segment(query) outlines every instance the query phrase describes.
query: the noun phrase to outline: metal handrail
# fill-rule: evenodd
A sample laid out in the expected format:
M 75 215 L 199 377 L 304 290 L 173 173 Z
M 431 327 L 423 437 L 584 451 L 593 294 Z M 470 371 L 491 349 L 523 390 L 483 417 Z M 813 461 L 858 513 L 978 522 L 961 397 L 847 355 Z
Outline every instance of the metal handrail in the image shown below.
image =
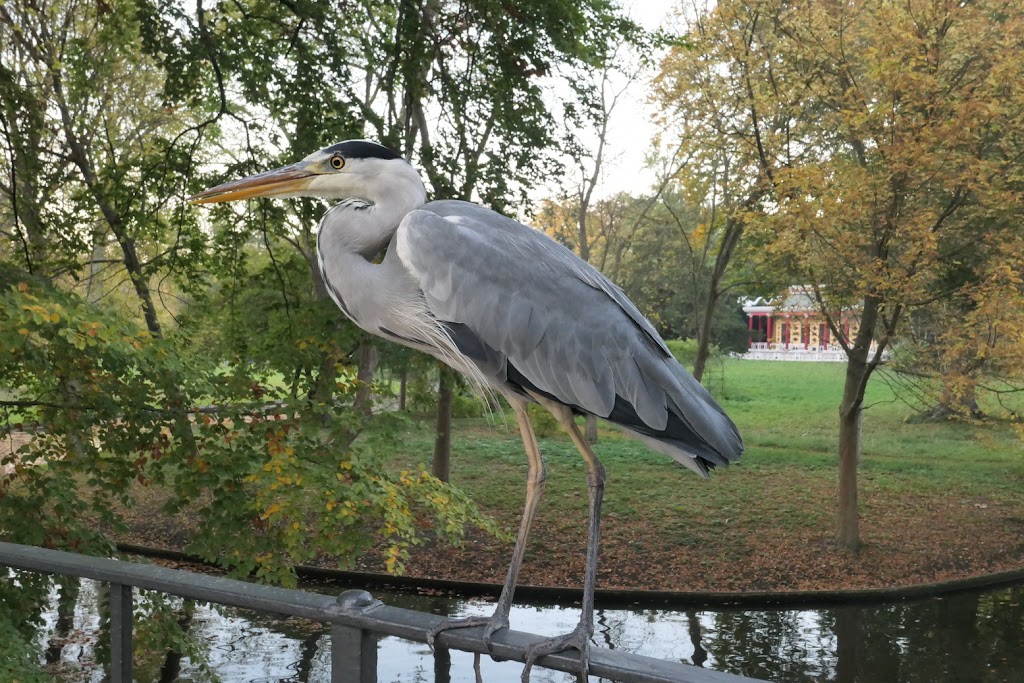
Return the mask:
M 376 682 L 376 634 L 387 634 L 425 644 L 428 632 L 443 619 L 437 615 L 388 606 L 361 590 L 347 590 L 337 597 L 252 583 L 164 567 L 0 542 L 0 565 L 35 572 L 75 576 L 111 584 L 111 682 L 131 683 L 133 586 L 200 601 L 303 618 L 332 625 L 331 642 L 332 682 L 351 681 L 366 683 Z M 758 683 L 753 679 L 594 646 L 590 653 L 590 674 L 625 683 Z M 527 646 L 542 639 L 540 635 L 504 629 L 492 635 L 492 649 L 489 653 L 482 640 L 482 628 L 469 628 L 441 632 L 436 643 L 445 648 L 492 655 L 507 660 L 524 661 Z M 579 660 L 575 651 L 543 656 L 536 665 L 567 672 L 578 672 Z

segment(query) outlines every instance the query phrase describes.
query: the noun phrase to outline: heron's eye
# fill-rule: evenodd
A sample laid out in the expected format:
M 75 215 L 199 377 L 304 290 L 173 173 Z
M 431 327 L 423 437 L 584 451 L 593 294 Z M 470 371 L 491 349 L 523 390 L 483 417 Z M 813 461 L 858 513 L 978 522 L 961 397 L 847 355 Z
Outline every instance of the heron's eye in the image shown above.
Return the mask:
M 345 159 L 339 155 L 335 155 L 330 158 L 329 163 L 335 170 L 339 170 L 343 168 L 345 164 Z

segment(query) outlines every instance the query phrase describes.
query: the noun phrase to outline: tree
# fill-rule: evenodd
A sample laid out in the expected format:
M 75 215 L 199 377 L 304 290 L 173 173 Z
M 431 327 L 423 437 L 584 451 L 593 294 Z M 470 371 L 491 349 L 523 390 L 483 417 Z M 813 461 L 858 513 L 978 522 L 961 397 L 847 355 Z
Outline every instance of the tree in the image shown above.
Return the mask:
M 708 176 L 680 172 L 662 195 L 662 199 L 651 212 L 650 228 L 640 236 L 650 242 L 646 248 L 653 264 L 660 264 L 662 268 L 638 269 L 635 276 L 648 281 L 661 290 L 660 296 L 669 306 L 662 320 L 663 326 L 676 330 L 674 336 L 697 340 L 692 369 L 693 376 L 701 382 L 713 344 L 732 350 L 745 349 L 746 331 L 740 331 L 739 309 L 734 295 L 730 300 L 729 293 L 737 294 L 744 285 L 749 286 L 749 265 L 737 268 L 737 256 L 748 256 L 742 248 L 741 238 L 745 225 L 744 215 L 730 204 L 731 198 L 718 196 L 718 187 L 730 187 L 728 163 L 725 170 L 712 167 Z
M 780 0 L 752 5 L 728 1 L 700 14 L 687 37 L 693 44 L 675 48 L 666 64 L 680 111 L 707 122 L 713 114 L 719 134 L 743 154 L 750 186 L 769 199 L 747 209 L 748 229 L 759 232 L 774 263 L 805 284 L 849 359 L 839 415 L 839 493 L 837 542 L 846 549 L 859 545 L 857 481 L 864 394 L 867 383 L 902 328 L 909 311 L 949 295 L 942 287 L 942 264 L 982 237 L 1001 242 L 1008 233 L 988 231 L 978 217 L 990 212 L 1004 213 L 1013 201 L 1012 187 L 1019 177 L 1023 63 L 1017 56 L 1024 40 L 1024 18 L 1013 3 L 997 0 L 958 4 L 927 2 L 818 3 L 795 6 Z M 857 310 L 861 328 L 850 339 L 840 326 L 840 311 Z
M 988 219 L 989 231 L 1010 231 L 1015 234 L 997 238 L 985 237 L 959 251 L 958 258 L 947 261 L 942 279 L 950 295 L 913 311 L 895 349 L 888 369 L 900 396 L 918 409 L 925 419 L 960 419 L 1007 418 L 1019 420 L 1019 410 L 1012 400 L 1024 390 L 1024 367 L 1019 350 L 1024 340 L 1024 244 L 1015 219 L 1008 216 L 999 228 Z
M 695 304 L 694 336 L 697 346 L 692 372 L 698 382 L 702 379 L 709 356 L 715 322 L 720 315 L 728 293 L 734 292 L 743 280 L 730 282 L 730 276 L 735 275 L 735 257 L 741 254 L 747 212 L 758 204 L 761 196 L 761 189 L 747 187 L 744 181 L 737 182 L 728 151 L 720 151 L 717 157 L 708 156 L 703 167 L 696 165 L 687 173 L 681 173 L 678 194 L 684 205 L 696 209 L 689 221 L 683 219 L 684 214 L 665 201 L 664 208 L 677 230 L 684 256 L 688 262 L 686 285 Z
M 3 54 L 2 74 L 10 183 L 4 186 L 24 247 L 22 264 L 30 274 L 78 278 L 85 265 L 80 255 L 91 252 L 89 287 L 96 261 L 104 261 L 105 243 L 111 238 L 120 255 L 114 260 L 128 282 L 149 333 L 156 338 L 165 335 L 152 282 L 158 274 L 187 283 L 198 279 L 197 246 L 202 241 L 195 220 L 178 214 L 175 231 L 168 230 L 170 200 L 182 193 L 184 182 L 182 157 L 174 142 L 192 119 L 166 108 L 159 97 L 160 70 L 138 50 L 138 26 L 130 2 L 83 6 L 59 1 L 41 5 L 19 1 L 0 6 L 0 30 L 8 47 Z M 193 442 L 189 425 L 181 418 L 175 424 L 175 437 L 187 443 Z M 70 377 L 64 393 L 75 395 L 77 380 Z M 172 389 L 168 401 L 181 404 L 182 400 Z
M 639 197 L 624 193 L 617 193 L 592 203 L 588 207 L 586 219 L 590 262 L 614 282 L 621 283 L 625 275 L 635 241 L 646 226 L 648 214 L 656 200 L 652 197 Z M 579 243 L 579 203 L 576 197 L 542 200 L 534 218 L 535 224 L 552 238 L 578 254 L 581 250 Z
M 702 379 L 710 348 L 712 327 L 727 294 L 740 282 L 732 278 L 737 256 L 741 253 L 749 216 L 763 205 L 769 186 L 768 179 L 761 171 L 756 147 L 752 148 L 742 131 L 761 124 L 757 112 L 751 109 L 745 90 L 725 81 L 730 76 L 716 71 L 721 55 L 698 56 L 698 52 L 720 36 L 711 36 L 710 15 L 700 15 L 694 21 L 690 31 L 662 62 L 654 87 L 654 97 L 663 107 L 661 126 L 666 139 L 672 141 L 675 189 L 686 205 L 697 210 L 687 222 L 681 221 L 681 215 L 666 207 L 678 230 L 689 266 L 690 279 L 687 284 L 696 303 L 694 333 L 697 343 L 693 374 L 698 380 Z M 761 144 L 761 151 L 774 157 L 776 151 Z
M 241 108 L 224 97 L 224 84 L 238 84 L 249 107 L 267 107 L 278 132 L 287 136 L 288 157 L 295 158 L 332 140 L 370 135 L 422 165 L 433 196 L 480 201 L 500 210 L 540 179 L 554 172 L 552 148 L 576 118 L 574 102 L 554 107 L 545 99 L 541 78 L 556 74 L 582 95 L 582 74 L 600 65 L 609 45 L 628 37 L 635 29 L 607 1 L 518 3 L 514 11 L 490 0 L 463 3 L 403 1 L 393 7 L 370 3 L 283 4 L 254 0 L 222 6 L 203 20 L 200 6 L 196 27 L 213 26 L 218 39 L 195 43 L 186 54 L 204 58 L 215 72 L 223 108 Z M 315 203 L 304 201 L 296 219 L 279 223 L 277 236 L 298 249 L 307 260 L 320 299 L 328 299 L 315 259 Z M 321 369 L 320 395 L 332 384 L 330 372 L 338 359 L 326 354 Z M 441 374 L 442 393 L 450 378 L 447 372 Z M 372 368 L 363 364 L 361 375 L 372 376 Z
M 121 254 L 119 259 L 150 333 L 158 337 L 164 332 L 151 282 L 157 273 L 179 273 L 190 279 L 196 273 L 193 250 L 201 240 L 196 222 L 183 215 L 173 216 L 177 229 L 172 232 L 164 222 L 171 220 L 170 200 L 182 194 L 185 165 L 173 142 L 191 122 L 191 116 L 166 108 L 160 98 L 160 72 L 137 48 L 138 26 L 130 3 L 82 6 L 58 1 L 41 6 L 18 1 L 0 7 L 0 26 L 9 49 L 4 51 L 5 127 L 12 181 L 4 190 L 24 227 L 28 248 L 23 250 L 25 269 L 47 275 L 76 274 L 84 267 L 77 257 L 111 238 Z M 44 241 L 50 256 L 39 254 Z M 44 267 L 57 256 L 56 268 Z

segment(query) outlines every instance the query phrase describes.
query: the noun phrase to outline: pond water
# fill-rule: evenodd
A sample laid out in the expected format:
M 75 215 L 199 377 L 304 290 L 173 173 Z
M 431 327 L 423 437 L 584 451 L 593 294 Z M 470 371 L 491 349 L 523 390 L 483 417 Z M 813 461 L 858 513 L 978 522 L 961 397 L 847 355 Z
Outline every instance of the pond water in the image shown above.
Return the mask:
M 693 609 L 652 606 L 597 609 L 594 642 L 601 646 L 748 676 L 783 682 L 894 683 L 1024 682 L 1024 584 L 1000 589 L 960 593 L 919 601 L 812 609 Z M 224 683 L 329 682 L 329 636 L 327 630 L 312 623 L 278 619 L 239 610 L 198 606 L 190 630 L 205 647 L 208 663 Z M 56 609 L 47 615 L 41 638 L 52 645 L 47 656 L 69 680 L 103 681 L 95 662 L 93 647 L 99 626 L 96 583 L 83 582 L 71 619 L 66 619 L 58 639 Z M 450 663 L 437 661 L 425 645 L 388 637 L 378 643 L 378 680 L 382 683 L 472 683 L 476 681 L 471 654 L 452 651 Z M 576 605 L 522 604 L 513 609 L 511 621 L 515 629 L 553 636 L 572 629 L 579 617 Z M 483 600 L 377 591 L 375 596 L 394 606 L 455 616 L 491 613 L 493 605 Z M 483 683 L 518 682 L 522 665 L 512 662 L 494 662 L 483 656 L 480 667 Z M 537 668 L 532 676 L 535 683 L 574 681 L 572 676 Z M 197 679 L 197 666 L 186 658 L 176 681 Z M 319 585 L 306 588 L 332 594 L 343 590 Z

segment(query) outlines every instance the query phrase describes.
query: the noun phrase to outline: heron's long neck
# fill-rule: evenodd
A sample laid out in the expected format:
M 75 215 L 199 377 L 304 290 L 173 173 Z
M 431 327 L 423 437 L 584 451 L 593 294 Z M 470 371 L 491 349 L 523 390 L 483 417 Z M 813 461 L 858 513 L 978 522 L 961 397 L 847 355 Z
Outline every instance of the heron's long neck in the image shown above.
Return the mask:
M 402 219 L 411 211 L 423 205 L 426 199 L 425 189 L 418 175 L 412 167 L 396 159 L 386 173 L 370 178 L 360 187 L 352 188 L 352 195 L 341 200 L 325 214 L 319 226 L 318 248 L 334 255 L 358 255 L 364 259 L 372 259 L 390 240 Z
M 386 196 L 375 196 L 374 191 L 366 191 L 364 196 L 344 199 L 329 210 L 320 221 L 317 247 L 319 266 L 329 292 L 334 300 L 350 318 L 361 325 L 372 324 L 372 320 L 379 308 L 379 293 L 387 290 L 389 276 L 386 265 L 374 263 L 372 259 L 389 243 L 402 219 L 410 212 L 423 205 L 426 199 L 424 187 L 413 171 L 408 178 L 401 176 L 388 183 Z

